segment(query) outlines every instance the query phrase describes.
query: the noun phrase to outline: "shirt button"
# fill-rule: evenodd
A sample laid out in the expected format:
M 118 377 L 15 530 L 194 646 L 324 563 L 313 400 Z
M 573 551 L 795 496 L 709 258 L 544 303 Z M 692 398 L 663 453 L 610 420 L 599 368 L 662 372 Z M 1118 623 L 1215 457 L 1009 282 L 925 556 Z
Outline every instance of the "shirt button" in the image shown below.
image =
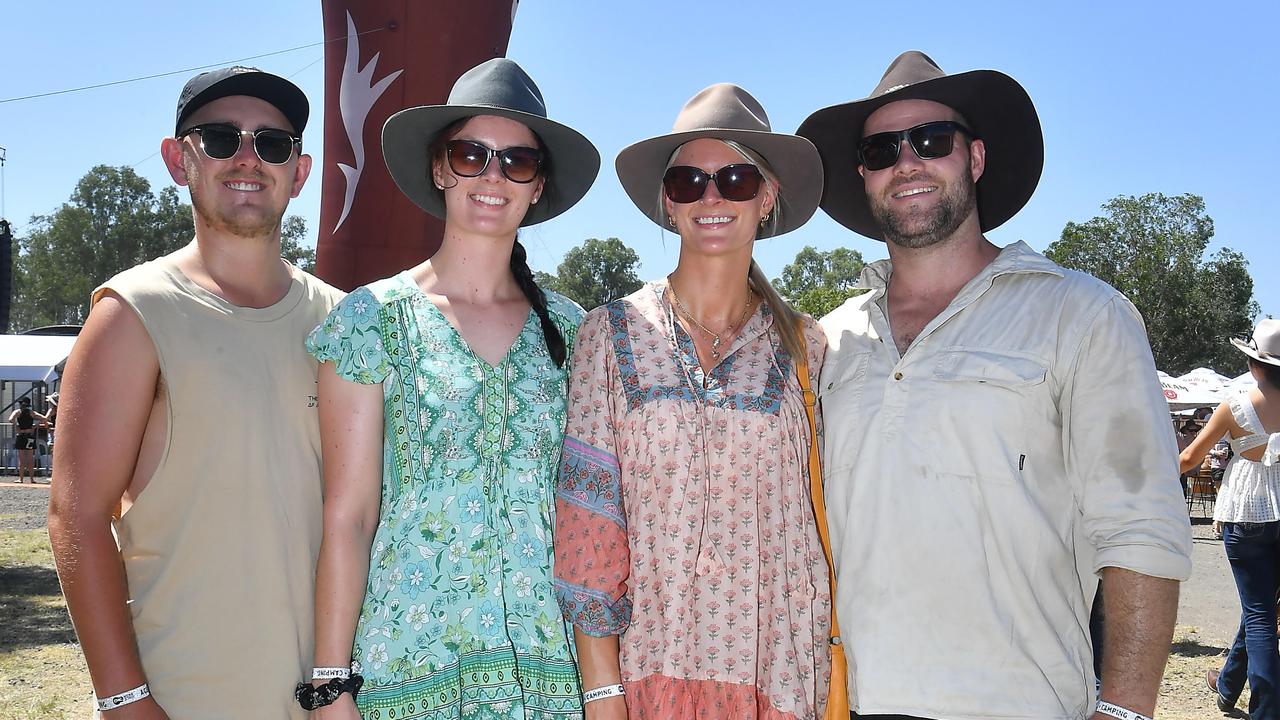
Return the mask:
M 903 378 L 903 374 L 900 372 L 895 372 L 893 376 L 894 380 L 900 380 Z

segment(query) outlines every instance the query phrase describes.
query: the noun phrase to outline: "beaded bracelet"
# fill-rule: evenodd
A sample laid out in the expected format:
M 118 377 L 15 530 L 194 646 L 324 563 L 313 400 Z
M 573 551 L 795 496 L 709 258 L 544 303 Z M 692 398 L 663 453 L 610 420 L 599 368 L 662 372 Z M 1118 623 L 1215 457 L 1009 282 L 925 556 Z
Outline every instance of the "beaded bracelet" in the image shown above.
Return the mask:
M 332 704 L 344 692 L 350 692 L 354 700 L 363 682 L 363 677 L 358 674 L 353 674 L 346 678 L 334 678 L 319 686 L 314 686 L 308 683 L 299 683 L 295 689 L 295 697 L 302 709 L 309 711 Z

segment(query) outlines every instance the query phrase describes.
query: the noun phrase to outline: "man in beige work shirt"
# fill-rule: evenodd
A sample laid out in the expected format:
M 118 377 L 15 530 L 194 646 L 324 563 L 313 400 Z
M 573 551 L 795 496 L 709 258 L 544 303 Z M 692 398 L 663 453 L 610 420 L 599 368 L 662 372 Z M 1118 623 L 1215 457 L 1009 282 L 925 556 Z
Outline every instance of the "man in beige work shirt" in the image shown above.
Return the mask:
M 995 718 L 1128 720 L 1152 715 L 1172 633 L 1179 582 L 1190 575 L 1190 531 L 1177 480 L 1176 447 L 1142 320 L 1122 294 L 1090 276 L 1061 268 L 1020 241 L 1000 249 L 983 236 L 1021 210 L 1037 185 L 1043 162 L 1043 142 L 1035 107 L 1021 86 L 1005 74 L 984 70 L 946 76 L 926 55 L 911 51 L 896 59 L 869 98 L 814 112 L 797 131 L 817 145 L 827 170 L 823 209 L 854 232 L 886 241 L 889 258 L 866 267 L 861 282 L 869 290 L 822 319 L 830 344 L 819 387 L 825 423 L 826 494 L 839 583 L 837 605 L 848 656 L 854 717 L 910 717 L 964 720 Z M 1101 698 L 1096 698 L 1088 612 L 1100 575 L 1106 586 Z
M 305 351 L 304 338 L 325 316 L 341 293 L 280 259 L 280 224 L 288 202 L 301 191 L 312 162 L 300 149 L 309 106 L 301 90 L 281 77 L 237 66 L 204 73 L 187 82 L 178 104 L 175 135 L 162 141 L 161 154 L 175 182 L 190 189 L 196 237 L 183 249 L 118 274 L 94 292 L 92 310 L 66 367 L 48 526 L 62 585 L 90 672 L 98 709 L 106 720 L 151 718 L 182 720 L 306 718 L 291 694 L 296 683 L 311 677 L 314 571 L 321 531 L 321 481 L 316 391 L 317 364 Z

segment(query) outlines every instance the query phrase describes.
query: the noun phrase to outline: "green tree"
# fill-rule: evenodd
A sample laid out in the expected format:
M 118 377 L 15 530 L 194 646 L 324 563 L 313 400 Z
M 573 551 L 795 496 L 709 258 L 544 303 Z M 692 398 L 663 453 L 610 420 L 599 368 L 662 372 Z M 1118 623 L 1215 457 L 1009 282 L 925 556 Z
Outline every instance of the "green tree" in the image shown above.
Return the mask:
M 855 287 L 865 263 L 859 251 L 839 247 L 829 251 L 819 251 L 811 246 L 805 246 L 797 255 L 793 262 L 784 267 L 782 277 L 773 281 L 779 293 L 790 301 L 794 308 L 817 318 L 826 315 L 849 298 L 862 292 Z
M 307 234 L 307 225 L 305 219 L 296 215 L 290 215 L 284 219 L 281 229 L 281 256 L 295 266 L 307 272 L 314 273 L 316 262 L 316 253 L 313 243 L 309 246 L 302 244 Z
M 1260 307 L 1253 300 L 1253 282 L 1243 255 L 1226 247 L 1205 261 L 1204 252 L 1215 231 L 1212 218 L 1207 215 L 1203 199 L 1190 193 L 1170 197 L 1152 192 L 1141 197 L 1119 196 L 1102 205 L 1104 214 L 1083 223 L 1068 222 L 1059 240 L 1049 246 L 1045 253 L 1060 265 L 1092 274 L 1124 293 L 1142 313 L 1158 368 L 1176 376 L 1203 365 L 1229 375 L 1243 373 L 1244 363 L 1239 353 L 1231 351 L 1227 338 L 1248 334 Z
M 49 324 L 82 324 L 89 310 L 89 296 L 93 289 L 119 271 L 174 250 L 189 241 L 193 233 L 190 205 L 180 202 L 175 187 L 164 188 L 158 195 L 152 192 L 149 182 L 129 167 L 95 166 L 79 181 L 68 202 L 49 215 L 32 217 L 29 233 L 18 241 L 19 254 L 15 261 L 14 292 L 11 327 L 18 330 Z
M 191 206 L 180 201 L 177 187 L 169 186 L 154 194 L 148 181 L 128 167 L 99 166 L 93 167 L 78 183 L 68 201 L 49 215 L 33 216 L 27 236 L 18 239 L 18 254 L 14 259 L 13 296 L 10 327 L 17 331 L 49 324 L 82 324 L 88 315 L 90 292 L 118 272 L 169 253 L 189 243 L 194 234 Z M 305 271 L 314 269 L 315 250 L 301 244 L 307 232 L 305 219 L 289 215 L 282 224 L 282 256 Z
M 556 291 L 576 301 L 584 308 L 589 310 L 638 290 L 643 284 L 636 274 L 639 258 L 637 254 L 614 236 L 603 241 L 595 238 L 587 239 L 583 244 L 568 251 L 559 265 L 555 277 L 545 273 L 537 273 L 534 278 L 543 286 Z

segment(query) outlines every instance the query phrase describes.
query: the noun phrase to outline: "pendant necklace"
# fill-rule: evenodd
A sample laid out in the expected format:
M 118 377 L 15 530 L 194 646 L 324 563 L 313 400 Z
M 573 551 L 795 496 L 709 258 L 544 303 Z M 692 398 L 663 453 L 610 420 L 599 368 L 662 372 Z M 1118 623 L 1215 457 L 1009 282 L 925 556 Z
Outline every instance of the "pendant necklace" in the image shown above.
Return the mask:
M 667 288 L 681 314 L 712 339 L 710 353 L 713 360 L 719 360 L 721 356 L 719 350 L 722 343 L 722 336 L 727 335 L 744 323 L 753 304 L 755 292 L 748 286 L 748 298 L 741 316 L 736 323 L 730 325 L 719 333 L 713 332 L 700 322 L 682 302 L 675 291 L 674 287 L 669 278 Z

